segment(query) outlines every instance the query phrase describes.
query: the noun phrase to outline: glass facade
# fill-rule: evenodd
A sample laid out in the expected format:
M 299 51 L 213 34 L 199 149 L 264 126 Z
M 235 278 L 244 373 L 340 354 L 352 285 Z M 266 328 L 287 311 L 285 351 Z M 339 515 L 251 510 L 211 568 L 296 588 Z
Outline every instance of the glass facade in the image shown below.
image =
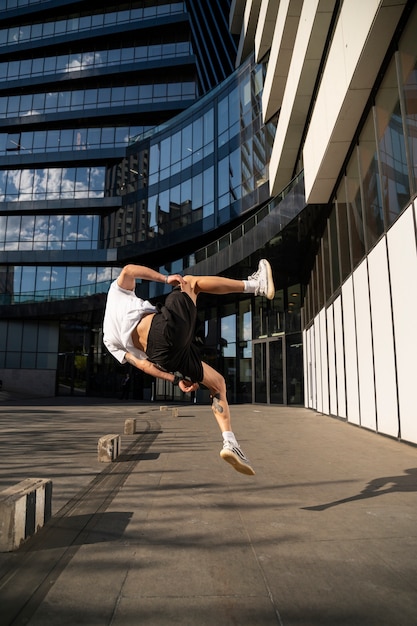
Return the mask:
M 171 2 L 154 0 L 153 2 L 139 1 L 131 3 L 121 3 L 120 8 L 109 7 L 97 12 L 89 9 L 82 11 L 71 11 L 71 16 L 56 20 L 40 19 L 33 23 L 25 23 L 7 28 L 0 29 L 0 46 L 11 46 L 56 36 L 61 37 L 66 34 L 85 31 L 89 33 L 95 29 L 102 29 L 103 27 L 118 26 L 148 19 L 185 12 L 185 2 Z M 36 5 L 40 9 L 41 2 L 15 2 L 6 0 L 6 9 L 31 5 Z
M 105 293 L 125 262 L 134 261 L 161 267 L 163 271 L 181 271 L 252 235 L 256 226 L 276 212 L 276 204 L 268 204 L 268 166 L 275 128 L 262 122 L 261 105 L 264 70 L 250 59 L 234 72 L 236 44 L 228 29 L 229 0 L 216 0 L 207 14 L 193 3 L 146 0 L 83 9 L 78 3 L 57 3 L 51 16 L 43 2 L 6 0 L 0 16 L 0 71 L 3 79 L 0 89 L 0 303 L 2 310 L 0 368 L 51 371 L 51 379 L 70 389 L 80 385 L 90 393 L 116 394 L 120 372 L 102 347 L 101 326 Z M 277 302 L 254 306 L 251 298 L 208 303 L 201 321 L 202 356 L 214 365 L 225 368 L 232 402 L 252 399 L 252 335 L 261 326 L 268 334 L 285 332 L 284 293 L 281 289 Z M 133 388 L 144 398 L 151 396 L 150 383 L 135 372 Z M 252 257 L 234 270 L 245 274 L 258 264 Z M 142 295 L 160 297 L 154 286 L 141 285 Z M 282 216 L 287 223 L 300 207 Z M 225 42 L 222 50 L 215 49 L 219 36 Z M 65 300 L 65 308 L 54 306 Z M 46 324 L 37 318 L 50 317 Z
M 203 300 L 200 335 L 202 357 L 225 373 L 232 403 L 261 398 L 270 403 L 301 403 L 301 364 L 300 313 L 307 273 L 297 257 L 310 247 L 308 229 L 318 216 L 299 217 L 305 208 L 303 178 L 297 177 L 277 199 L 269 200 L 268 170 L 275 130 L 274 123 L 262 123 L 262 94 L 265 68 L 249 59 L 231 74 L 231 56 L 221 70 L 231 75 L 220 83 L 209 75 L 204 55 L 197 54 L 202 37 L 195 27 L 205 16 L 182 3 L 134 0 L 128 4 L 81 12 L 78 5 L 57 6 L 53 19 L 46 19 L 41 2 L 27 2 L 25 15 L 18 15 L 20 5 L 9 3 L 8 16 L 0 15 L 0 68 L 5 77 L 0 89 L 0 300 L 6 337 L 18 325 L 20 338 L 31 328 L 33 335 L 30 343 L 6 343 L 0 356 L 0 368 L 50 369 L 62 389 L 80 386 L 91 394 L 116 395 L 123 369 L 103 350 L 101 326 L 106 291 L 124 263 L 137 262 L 159 268 L 164 273 L 183 272 L 227 252 L 230 260 L 216 271 L 242 278 L 256 270 L 261 245 L 274 266 L 281 267 L 288 283 L 278 285 L 276 298 L 270 302 L 247 297 Z M 137 398 L 170 397 L 180 391 L 134 372 L 132 387 Z M 142 297 L 164 298 L 165 288 L 154 283 L 137 286 Z M 265 387 L 261 389 L 252 374 L 259 350 L 265 362 Z M 46 327 L 38 322 L 38 316 L 50 317 L 47 358 L 38 347 Z M 230 1 L 213 2 L 213 15 L 222 8 L 226 16 Z M 215 86 L 205 96 L 197 98 L 214 80 Z M 7 18 L 7 28 L 1 28 L 1 20 Z M 263 245 L 256 237 L 264 231 Z M 287 225 L 287 236 L 278 234 Z
M 90 109 L 96 110 L 102 108 L 108 109 L 124 107 L 130 105 L 136 105 L 139 101 L 143 104 L 151 104 L 164 103 L 177 100 L 189 102 L 194 100 L 196 96 L 196 85 L 194 81 L 177 81 L 174 77 L 172 82 L 113 87 L 108 87 L 61 92 L 57 91 L 12 96 L 0 97 L 0 118 L 13 118 L 19 116 L 32 116 L 53 113 L 84 111 Z
M 95 252 L 109 247 L 106 218 L 120 210 L 123 191 L 125 154 L 131 137 L 148 131 L 190 105 L 195 100 L 199 90 L 189 19 L 184 2 L 132 0 L 132 2 L 108 4 L 103 8 L 82 8 L 76 3 L 57 3 L 52 14 L 42 2 L 3 2 L 0 17 L 0 205 L 0 303 L 37 302 L 73 298 L 102 291 L 114 272 L 112 267 L 100 267 L 103 256 L 93 256 Z M 53 253 L 55 264 L 48 264 L 38 255 L 43 252 Z M 90 255 L 81 263 L 80 253 L 88 251 Z M 12 260 L 17 253 L 21 264 Z M 110 254 L 103 258 L 117 258 Z
M 158 59 L 172 58 L 176 59 L 182 56 L 191 56 L 192 50 L 190 42 L 175 42 L 133 46 L 116 50 L 93 49 L 86 51 L 61 55 L 54 57 L 22 60 L 0 63 L 0 73 L 6 80 L 15 80 L 24 78 L 45 77 L 51 74 L 66 74 L 72 72 L 80 73 L 100 68 L 107 68 L 113 65 L 121 66 L 139 61 L 148 63 Z
M 267 199 L 267 172 L 274 132 L 273 124 L 265 126 L 261 122 L 262 68 L 249 61 L 219 87 L 170 122 L 142 134 L 130 143 L 124 154 L 114 165 L 82 167 L 48 168 L 3 170 L 0 174 L 0 200 L 7 209 L 1 217 L 0 251 L 57 251 L 115 249 L 124 254 L 124 248 L 134 246 L 129 254 L 146 253 L 146 245 L 163 249 L 166 240 L 184 245 L 182 259 L 172 255 L 160 260 L 176 264 L 179 271 L 193 262 L 186 253 L 195 253 L 196 243 L 195 234 L 209 233 L 252 210 Z M 109 277 L 114 273 L 110 267 L 91 272 L 91 262 L 88 268 L 78 267 L 77 272 L 82 278 L 76 291 L 69 277 L 74 275 L 74 267 L 68 272 L 51 267 L 40 267 L 29 273 L 25 267 L 11 265 L 1 268 L 6 277 L 0 288 L 2 302 L 23 302 L 75 297 L 87 293 L 101 292 L 107 288 Z M 53 214 L 47 214 L 47 202 L 65 200 L 74 210 L 63 214 L 54 208 Z M 88 211 L 88 200 L 100 202 L 105 197 L 116 204 L 103 210 L 100 204 Z M 55 131 L 38 131 L 38 141 L 43 137 L 44 143 L 60 137 Z M 99 129 L 95 138 L 103 150 L 104 129 Z M 81 148 L 84 136 L 77 130 L 71 133 L 72 142 L 76 136 Z M 83 214 L 75 213 L 77 206 L 84 198 Z M 34 214 L 35 202 L 44 209 L 40 215 Z M 107 135 L 114 141 L 113 127 Z M 86 141 L 94 139 L 90 133 L 85 136 Z M 14 136 L 17 144 L 23 137 Z M 192 230 L 193 240 L 188 239 Z
M 187 240 L 189 230 L 198 226 L 200 233 L 209 232 L 256 207 L 268 198 L 267 172 L 275 126 L 262 124 L 260 107 L 263 82 L 263 69 L 249 61 L 219 87 L 187 110 L 187 114 L 178 116 L 166 127 L 156 129 L 130 146 L 125 169 L 127 178 L 123 190 L 122 209 L 103 218 L 103 228 L 106 234 L 105 246 L 116 247 L 132 243 L 168 238 L 172 241 L 183 242 Z
M 76 167 L 72 168 L 48 168 L 13 170 L 3 170 L 0 174 L 0 202 L 12 202 L 34 200 L 46 200 L 66 198 L 72 199 L 81 198 L 94 198 L 103 197 L 105 193 L 105 177 L 106 171 L 104 167 Z
M 57 324 L 47 324 L 36 321 L 15 322 L 11 321 L 0 321 L 0 368 L 23 369 L 43 369 L 56 370 L 57 366 L 58 358 L 56 347 L 59 329 Z
M 150 129 L 150 126 L 135 126 L 115 127 L 107 126 L 102 128 L 98 127 L 67 129 L 48 129 L 29 131 L 4 132 L 0 134 L 0 156 L 11 155 L 22 155 L 62 152 L 83 151 L 102 148 L 126 148 L 130 137 Z
M 416 110 L 415 106 L 417 86 L 417 47 L 415 37 L 417 25 L 417 12 L 413 11 L 396 49 L 388 63 L 380 83 L 376 88 L 372 105 L 364 121 L 331 205 L 331 212 L 321 241 L 321 250 L 316 259 L 307 293 L 305 304 L 305 322 L 310 324 L 321 308 L 338 294 L 341 284 L 356 268 L 395 221 L 417 191 L 416 158 L 417 151 Z

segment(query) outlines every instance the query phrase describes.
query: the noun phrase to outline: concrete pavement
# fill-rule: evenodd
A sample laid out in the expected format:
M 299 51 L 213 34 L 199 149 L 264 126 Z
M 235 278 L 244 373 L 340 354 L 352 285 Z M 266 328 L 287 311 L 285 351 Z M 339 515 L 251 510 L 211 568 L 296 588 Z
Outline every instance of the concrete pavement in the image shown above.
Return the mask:
M 257 405 L 232 406 L 234 431 L 257 472 L 255 477 L 241 475 L 219 458 L 221 439 L 209 406 L 182 405 L 177 418 L 159 410 L 159 404 L 56 398 L 44 401 L 3 397 L 0 407 L 0 490 L 30 476 L 53 480 L 52 520 L 16 552 L 0 554 L 0 624 L 39 626 L 134 626 L 138 625 L 305 626 L 417 626 L 417 449 L 305 409 Z M 123 454 L 111 465 L 97 462 L 97 438 L 108 433 L 121 433 Z M 137 433 L 123 436 L 125 418 L 137 418 Z

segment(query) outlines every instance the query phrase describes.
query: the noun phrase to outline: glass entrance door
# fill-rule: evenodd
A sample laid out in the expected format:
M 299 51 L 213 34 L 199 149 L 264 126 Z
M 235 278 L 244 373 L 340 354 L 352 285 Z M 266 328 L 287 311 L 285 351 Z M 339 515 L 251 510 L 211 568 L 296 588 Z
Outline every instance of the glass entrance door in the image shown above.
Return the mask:
M 254 371 L 252 396 L 254 399 L 255 403 L 267 403 L 267 393 L 266 370 L 266 343 L 254 343 L 253 347 L 254 353 L 254 361 L 252 370 Z
M 282 337 L 275 337 L 258 340 L 253 341 L 253 398 L 256 403 L 279 404 L 286 404 L 286 395 L 284 338 Z

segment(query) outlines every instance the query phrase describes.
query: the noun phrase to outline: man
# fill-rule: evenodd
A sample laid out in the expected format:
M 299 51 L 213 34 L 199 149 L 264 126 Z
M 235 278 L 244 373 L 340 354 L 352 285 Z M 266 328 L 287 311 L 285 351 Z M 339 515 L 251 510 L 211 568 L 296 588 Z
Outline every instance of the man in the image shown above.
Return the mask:
M 262 258 L 256 272 L 243 281 L 215 276 L 183 276 L 176 274 L 167 276 L 144 266 L 129 264 L 123 268 L 118 278 L 111 284 L 108 295 L 103 326 L 103 341 L 110 353 L 121 363 L 127 362 L 151 376 L 172 382 L 186 393 L 197 391 L 200 383 L 209 389 L 212 402 L 212 409 L 223 436 L 223 448 L 220 453 L 221 457 L 241 473 L 251 475 L 255 473 L 249 461 L 241 449 L 232 430 L 230 412 L 226 396 L 226 384 L 223 376 L 209 365 L 201 361 L 197 348 L 193 343 L 197 316 L 197 297 L 200 292 L 215 294 L 252 293 L 273 299 L 275 292 L 270 263 Z M 164 305 L 155 306 L 135 295 L 136 279 L 162 282 L 176 287 L 167 297 Z

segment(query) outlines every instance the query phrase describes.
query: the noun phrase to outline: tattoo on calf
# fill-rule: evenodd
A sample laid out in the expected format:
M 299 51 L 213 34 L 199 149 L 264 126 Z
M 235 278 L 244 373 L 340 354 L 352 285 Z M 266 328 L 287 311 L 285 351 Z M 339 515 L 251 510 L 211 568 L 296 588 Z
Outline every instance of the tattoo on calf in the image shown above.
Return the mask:
M 224 410 L 221 404 L 220 403 L 220 398 L 218 394 L 213 396 L 212 397 L 212 404 L 213 410 L 214 410 L 221 414 L 223 411 Z

